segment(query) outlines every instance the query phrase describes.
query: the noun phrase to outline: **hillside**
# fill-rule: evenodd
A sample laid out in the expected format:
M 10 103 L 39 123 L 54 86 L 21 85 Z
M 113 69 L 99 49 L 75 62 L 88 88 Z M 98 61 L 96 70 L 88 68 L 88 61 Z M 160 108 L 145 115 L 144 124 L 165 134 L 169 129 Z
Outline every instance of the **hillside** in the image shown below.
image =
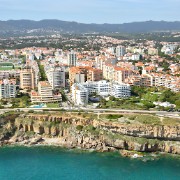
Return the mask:
M 88 24 L 75 22 L 71 22 L 58 20 L 43 20 L 39 21 L 27 20 L 9 20 L 7 21 L 0 21 L 0 32 L 3 33 L 11 32 L 15 31 L 19 31 L 19 32 L 32 30 L 47 31 L 59 31 L 65 33 L 92 33 L 96 32 L 98 33 L 113 32 L 134 33 L 150 32 L 165 31 L 180 31 L 180 21 L 171 22 L 161 21 L 154 21 L 136 22 L 120 24 Z

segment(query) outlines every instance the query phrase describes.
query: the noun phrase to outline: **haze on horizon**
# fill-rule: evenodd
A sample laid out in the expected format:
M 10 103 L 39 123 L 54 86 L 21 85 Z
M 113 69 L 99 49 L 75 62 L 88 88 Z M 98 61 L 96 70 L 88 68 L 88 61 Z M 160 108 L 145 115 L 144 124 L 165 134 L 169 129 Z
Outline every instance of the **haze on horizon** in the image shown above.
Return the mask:
M 159 1 L 151 0 L 83 0 L 65 0 L 67 1 L 51 0 L 0 0 L 0 20 L 7 20 L 14 19 L 12 20 L 23 19 L 37 20 L 48 19 L 57 19 L 67 21 L 73 21 L 85 23 L 121 23 L 153 20 L 158 21 L 164 20 L 167 21 L 179 21 L 180 19 L 179 6 L 180 8 L 180 0 L 157 0 Z

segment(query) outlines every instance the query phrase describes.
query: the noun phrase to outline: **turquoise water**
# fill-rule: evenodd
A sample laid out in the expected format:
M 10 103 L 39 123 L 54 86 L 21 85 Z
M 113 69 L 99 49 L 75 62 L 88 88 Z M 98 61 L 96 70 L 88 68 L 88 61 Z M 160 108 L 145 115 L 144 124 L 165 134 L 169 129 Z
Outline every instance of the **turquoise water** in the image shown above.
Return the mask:
M 177 158 L 167 156 L 153 161 L 143 162 L 142 160 L 126 158 L 121 157 L 116 153 L 94 153 L 81 152 L 66 150 L 56 147 L 30 147 L 32 148 L 24 147 L 4 147 L 0 149 L 0 180 L 42 180 L 57 180 L 55 179 L 64 180 L 131 180 L 180 180 L 180 160 Z

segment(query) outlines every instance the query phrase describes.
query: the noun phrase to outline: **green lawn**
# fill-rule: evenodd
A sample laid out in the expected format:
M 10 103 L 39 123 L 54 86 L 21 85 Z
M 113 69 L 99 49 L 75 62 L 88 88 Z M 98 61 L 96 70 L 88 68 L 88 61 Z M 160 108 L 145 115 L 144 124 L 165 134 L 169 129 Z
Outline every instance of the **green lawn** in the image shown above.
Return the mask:
M 0 67 L 0 70 L 12 70 L 14 68 L 10 67 Z
M 46 103 L 47 107 L 50 108 L 58 108 L 59 107 L 59 103 Z

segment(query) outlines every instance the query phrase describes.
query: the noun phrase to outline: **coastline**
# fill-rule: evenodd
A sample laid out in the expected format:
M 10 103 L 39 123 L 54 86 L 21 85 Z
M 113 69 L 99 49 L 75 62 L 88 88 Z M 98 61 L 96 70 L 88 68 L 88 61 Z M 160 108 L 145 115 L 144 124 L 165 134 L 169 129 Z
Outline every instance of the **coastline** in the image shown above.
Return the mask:
M 156 152 L 180 154 L 179 130 L 180 128 L 177 120 L 175 125 L 165 124 L 161 124 L 162 122 L 157 122 L 158 118 L 154 116 L 147 116 L 143 117 L 151 119 L 157 123 L 155 124 L 145 124 L 140 121 L 142 117 L 140 115 L 122 116 L 120 114 L 120 118 L 113 120 L 103 119 L 98 119 L 92 114 L 76 114 L 56 113 L 52 114 L 46 113 L 41 113 L 35 114 L 30 113 L 26 114 L 7 114 L 5 117 L 1 118 L 1 124 L 0 145 L 19 145 L 28 146 L 39 145 L 64 147 L 68 149 L 75 149 L 75 148 L 100 152 L 111 152 L 118 151 L 123 156 L 128 156 L 141 157 L 143 153 L 149 152 L 156 154 Z M 170 123 L 165 118 L 166 122 Z
M 110 155 L 115 154 L 118 156 L 116 157 L 122 157 L 126 158 L 137 159 L 141 160 L 145 162 L 157 160 L 165 157 L 174 158 L 180 160 L 180 155 L 176 154 L 167 153 L 163 152 L 139 152 L 134 150 L 130 151 L 131 150 L 125 150 L 121 149 L 121 150 L 114 149 L 104 150 L 90 149 L 78 147 L 70 146 L 65 143 L 60 143 L 59 138 L 44 138 L 39 141 L 37 137 L 36 140 L 38 140 L 38 142 L 35 142 L 34 139 L 30 140 L 28 145 L 27 141 L 23 142 L 16 142 L 12 143 L 11 141 L 7 143 L 0 146 L 0 148 L 7 148 L 5 147 L 12 148 L 16 147 L 35 148 L 43 147 L 48 148 L 56 148 L 60 149 L 64 151 L 72 151 L 76 153 L 76 152 L 91 153 L 95 152 L 96 153 L 106 153 L 106 155 Z

